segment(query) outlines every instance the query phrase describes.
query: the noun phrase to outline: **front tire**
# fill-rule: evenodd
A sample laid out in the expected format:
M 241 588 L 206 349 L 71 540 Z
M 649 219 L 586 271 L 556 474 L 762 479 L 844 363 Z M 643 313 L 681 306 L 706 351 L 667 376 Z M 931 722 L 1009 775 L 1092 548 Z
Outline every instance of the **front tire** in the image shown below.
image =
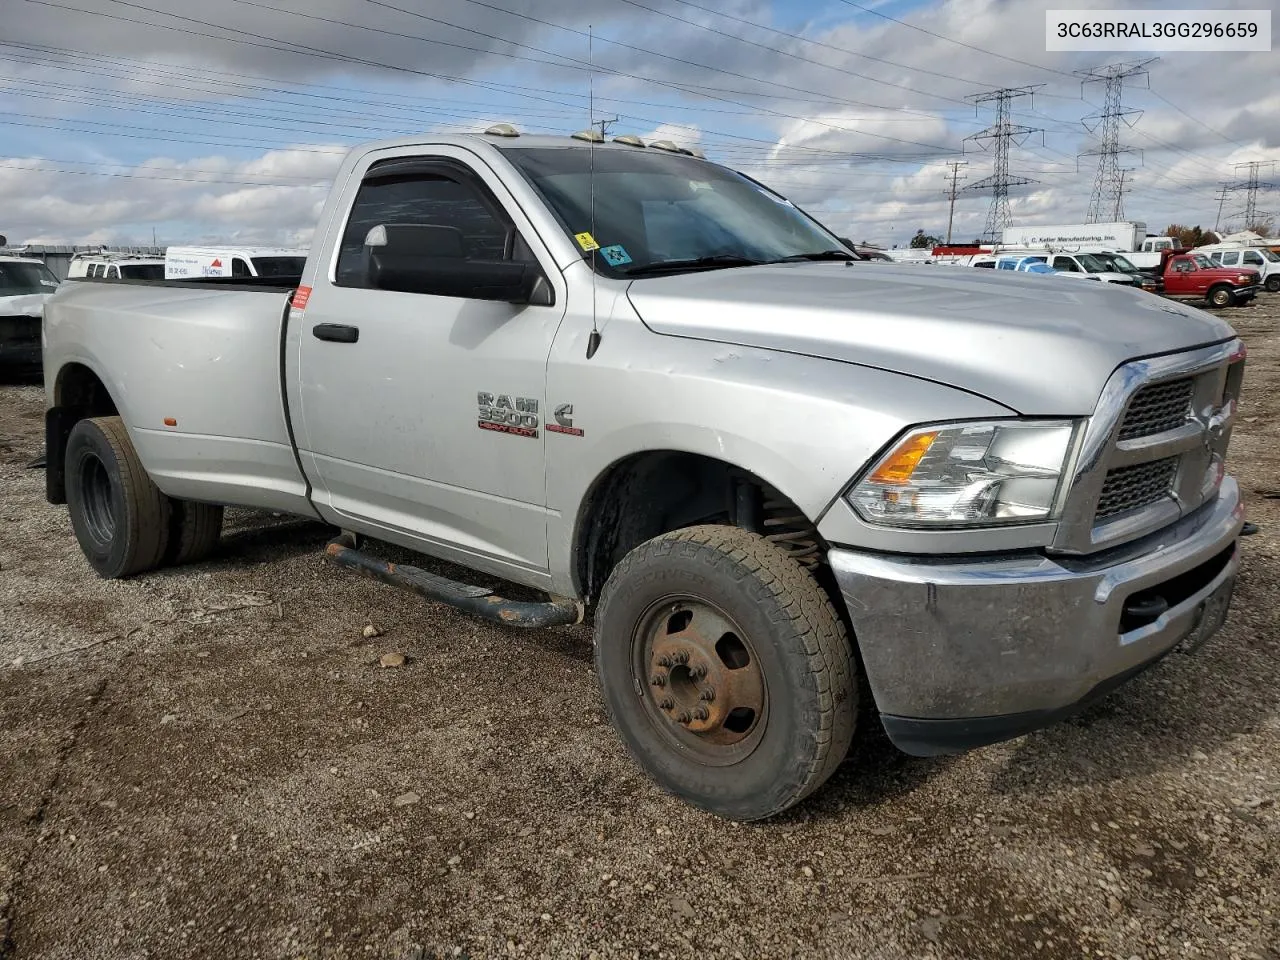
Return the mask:
M 168 539 L 171 506 L 167 497 L 157 488 L 143 468 L 120 417 L 100 417 L 78 421 L 69 436 L 66 451 L 66 494 L 73 530 L 88 561 L 101 578 L 118 579 L 156 568 L 163 561 Z
M 1224 308 L 1232 305 L 1235 300 L 1234 294 L 1230 288 L 1225 286 L 1219 286 L 1210 290 L 1206 298 L 1208 303 L 1213 306 L 1219 308 Z
M 827 780 L 848 752 L 856 714 L 855 660 L 843 624 L 828 598 L 810 574 L 765 538 L 731 526 L 697 526 L 664 534 L 632 550 L 610 574 L 594 618 L 597 669 L 608 714 L 631 754 L 661 787 L 700 808 L 732 820 L 754 820 L 776 815 L 804 799 Z
M 1266 279 L 1265 288 L 1269 292 L 1280 292 L 1280 274 L 1274 274 Z

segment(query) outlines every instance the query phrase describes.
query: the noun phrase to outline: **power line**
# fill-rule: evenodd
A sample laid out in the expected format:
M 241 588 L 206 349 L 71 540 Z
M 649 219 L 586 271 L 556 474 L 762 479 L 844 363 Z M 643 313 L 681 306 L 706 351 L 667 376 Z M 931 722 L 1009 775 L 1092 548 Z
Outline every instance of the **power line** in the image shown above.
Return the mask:
M 992 150 L 994 154 L 992 175 L 969 185 L 966 190 L 982 191 L 991 190 L 992 197 L 983 236 L 998 243 L 1004 229 L 1012 225 L 1012 219 L 1008 196 L 1009 187 L 1038 182 L 1027 177 L 1011 175 L 1009 171 L 1009 151 L 1012 144 L 1022 145 L 1031 134 L 1042 131 L 1010 122 L 1010 107 L 1014 99 L 1032 96 L 1039 85 L 1012 88 L 1001 88 L 969 97 L 977 105 L 994 102 L 996 106 L 996 119 L 994 124 L 983 130 L 966 138 L 966 142 L 973 141 L 985 150 Z
M 1151 58 L 1146 60 L 1114 64 L 1078 71 L 1082 89 L 1088 83 L 1103 82 L 1105 87 L 1104 105 L 1101 110 L 1085 117 L 1082 122 L 1086 130 L 1100 132 L 1100 144 L 1097 148 L 1081 152 L 1078 157 L 1097 156 L 1098 163 L 1086 219 L 1086 223 L 1097 223 L 1122 206 L 1122 181 L 1119 162 L 1120 154 L 1133 152 L 1132 148 L 1121 146 L 1119 138 L 1121 120 L 1132 126 L 1130 118 L 1141 116 L 1142 110 L 1123 108 L 1122 93 L 1125 80 L 1148 75 L 1146 67 L 1158 58 Z
M 1039 64 L 1011 57 L 951 38 L 888 15 L 851 0 L 840 0 L 845 4 L 857 8 L 863 12 L 900 25 L 943 41 L 1010 62 L 1066 77 L 1072 77 L 1069 73 Z

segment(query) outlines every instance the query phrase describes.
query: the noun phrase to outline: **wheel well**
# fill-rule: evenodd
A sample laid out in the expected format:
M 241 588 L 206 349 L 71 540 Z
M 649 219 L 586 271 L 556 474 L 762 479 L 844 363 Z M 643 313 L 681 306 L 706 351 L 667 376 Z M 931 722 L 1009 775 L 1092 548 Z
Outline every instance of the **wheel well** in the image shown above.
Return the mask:
M 54 390 L 54 406 L 73 409 L 82 412 L 82 417 L 110 416 L 119 413 L 106 387 L 94 371 L 81 363 L 69 363 L 59 371 Z
M 46 498 L 48 502 L 58 504 L 65 503 L 65 452 L 68 439 L 76 423 L 85 418 L 117 415 L 118 409 L 108 390 L 99 377 L 87 366 L 77 363 L 69 363 L 60 370 L 54 384 L 54 405 L 46 412 L 45 437 L 46 465 Z
M 674 451 L 651 451 L 626 458 L 613 465 L 595 484 L 582 506 L 575 545 L 578 584 L 588 603 L 595 601 L 615 564 L 633 548 L 650 539 L 676 529 L 707 523 L 734 525 L 764 535 L 805 566 L 814 569 L 825 559 L 825 549 L 813 524 L 794 503 L 755 474 L 711 457 Z

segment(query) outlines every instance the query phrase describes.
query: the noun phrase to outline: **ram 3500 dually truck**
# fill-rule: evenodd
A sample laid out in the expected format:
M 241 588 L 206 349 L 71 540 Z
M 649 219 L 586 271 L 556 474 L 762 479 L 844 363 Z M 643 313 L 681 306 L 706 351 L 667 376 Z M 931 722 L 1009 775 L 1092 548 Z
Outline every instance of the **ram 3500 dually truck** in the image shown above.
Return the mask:
M 424 136 L 355 148 L 339 170 L 300 279 L 70 282 L 45 309 L 48 500 L 68 503 L 75 533 L 96 572 L 115 578 L 209 555 L 226 503 L 315 517 L 339 529 L 327 553 L 347 567 L 514 626 L 568 624 L 593 614 L 597 673 L 609 715 L 636 760 L 668 791 L 727 818 L 765 818 L 798 802 L 825 781 L 850 750 L 863 682 L 889 738 L 913 755 L 956 751 L 1019 735 L 1060 718 L 1181 646 L 1192 649 L 1222 624 L 1231 594 L 1244 509 L 1224 466 L 1246 351 L 1227 324 L 1197 309 L 1112 285 L 863 262 L 790 201 L 740 174 L 666 145 L 525 136 L 503 126 L 484 135 Z M 397 545 L 548 594 L 537 603 L 378 558 L 378 542 Z

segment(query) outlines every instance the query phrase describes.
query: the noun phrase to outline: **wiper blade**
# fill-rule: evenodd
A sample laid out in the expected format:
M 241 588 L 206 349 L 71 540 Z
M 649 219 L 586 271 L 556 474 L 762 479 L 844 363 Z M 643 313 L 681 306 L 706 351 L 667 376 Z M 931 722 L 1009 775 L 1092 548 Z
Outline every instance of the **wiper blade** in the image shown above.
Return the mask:
M 625 272 L 627 276 L 639 276 L 656 273 L 675 272 L 687 270 L 709 269 L 761 265 L 766 261 L 728 254 L 692 258 L 660 261 L 633 267 Z
M 845 251 L 831 249 L 818 252 L 798 254 L 789 256 L 772 262 L 779 263 L 809 261 L 853 261 L 859 259 L 852 254 Z

